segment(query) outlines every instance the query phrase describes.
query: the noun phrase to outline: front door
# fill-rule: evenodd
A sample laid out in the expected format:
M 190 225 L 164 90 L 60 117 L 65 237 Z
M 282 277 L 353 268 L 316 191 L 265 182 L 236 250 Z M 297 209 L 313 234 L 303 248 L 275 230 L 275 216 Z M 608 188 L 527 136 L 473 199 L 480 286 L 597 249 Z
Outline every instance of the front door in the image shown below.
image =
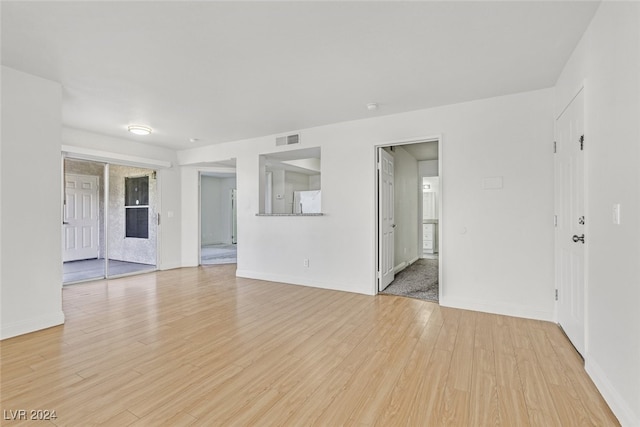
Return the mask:
M 378 203 L 379 231 L 379 291 L 383 290 L 394 280 L 394 246 L 395 242 L 394 190 L 394 159 L 392 155 L 387 152 L 382 148 L 378 148 L 378 177 L 379 199 Z
M 558 322 L 561 326 L 577 350 L 584 355 L 585 345 L 585 274 L 584 254 L 585 250 L 585 223 L 589 220 L 585 216 L 584 144 L 584 97 L 582 89 L 556 121 L 555 190 L 555 202 L 557 217 L 555 238 L 556 256 L 556 277 Z
M 69 261 L 98 258 L 99 240 L 98 181 L 98 176 L 71 174 L 65 174 L 65 197 L 63 227 L 64 235 L 63 262 Z

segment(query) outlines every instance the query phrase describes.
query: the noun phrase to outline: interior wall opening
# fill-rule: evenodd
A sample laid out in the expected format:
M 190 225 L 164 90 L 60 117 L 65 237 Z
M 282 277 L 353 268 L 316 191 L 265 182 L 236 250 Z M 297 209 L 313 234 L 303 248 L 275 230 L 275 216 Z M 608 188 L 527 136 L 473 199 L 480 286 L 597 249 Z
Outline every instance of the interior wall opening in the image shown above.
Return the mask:
M 214 172 L 200 171 L 200 265 L 237 264 L 238 233 L 237 228 L 237 187 L 235 171 L 223 172 Z
M 435 139 L 378 147 L 378 178 L 377 183 L 378 229 L 377 292 L 404 296 L 438 302 L 441 289 L 440 259 L 441 235 L 441 195 L 439 141 Z

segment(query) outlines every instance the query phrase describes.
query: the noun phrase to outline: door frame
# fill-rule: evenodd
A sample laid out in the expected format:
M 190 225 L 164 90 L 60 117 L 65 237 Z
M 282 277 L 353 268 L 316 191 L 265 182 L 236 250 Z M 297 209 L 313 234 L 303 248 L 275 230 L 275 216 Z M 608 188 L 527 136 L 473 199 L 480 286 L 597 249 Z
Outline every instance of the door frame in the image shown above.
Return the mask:
M 444 139 L 442 134 L 438 134 L 422 137 L 390 141 L 373 145 L 373 151 L 372 174 L 374 202 L 372 209 L 374 213 L 374 227 L 373 234 L 375 237 L 373 253 L 373 269 L 371 289 L 371 295 L 377 295 L 379 292 L 380 250 L 381 252 L 379 225 L 379 211 L 380 207 L 379 192 L 378 167 L 378 148 L 408 145 L 429 142 L 438 142 L 438 175 L 440 179 L 440 187 L 438 211 L 439 217 L 438 227 L 439 243 L 439 267 L 438 271 L 439 279 L 439 295 L 441 301 L 445 287 L 443 270 L 444 260 L 444 253 L 443 212 L 444 198 L 442 189 L 444 180 L 443 175 L 443 141 Z

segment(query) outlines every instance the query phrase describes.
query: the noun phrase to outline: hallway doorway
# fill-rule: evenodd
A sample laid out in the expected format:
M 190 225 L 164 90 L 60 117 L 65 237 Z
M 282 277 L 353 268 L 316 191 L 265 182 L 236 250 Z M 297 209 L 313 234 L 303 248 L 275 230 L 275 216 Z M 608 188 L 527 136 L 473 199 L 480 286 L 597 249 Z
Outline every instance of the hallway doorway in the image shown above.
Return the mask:
M 200 172 L 200 265 L 237 264 L 237 201 L 236 178 L 235 172 Z
M 440 177 L 440 150 L 438 138 L 399 143 L 376 148 L 379 162 L 383 151 L 385 158 L 393 157 L 393 180 L 384 180 L 393 183 L 391 198 L 384 196 L 380 177 L 383 172 L 381 162 L 377 167 L 376 199 L 378 224 L 377 237 L 376 289 L 380 293 L 407 296 L 437 302 L 442 289 L 440 264 L 442 199 Z M 393 231 L 391 239 L 385 239 L 383 231 L 387 228 Z M 381 269 L 384 265 L 391 271 L 383 275 Z M 383 279 L 388 288 L 379 285 Z M 384 221 L 390 222 L 385 229 Z

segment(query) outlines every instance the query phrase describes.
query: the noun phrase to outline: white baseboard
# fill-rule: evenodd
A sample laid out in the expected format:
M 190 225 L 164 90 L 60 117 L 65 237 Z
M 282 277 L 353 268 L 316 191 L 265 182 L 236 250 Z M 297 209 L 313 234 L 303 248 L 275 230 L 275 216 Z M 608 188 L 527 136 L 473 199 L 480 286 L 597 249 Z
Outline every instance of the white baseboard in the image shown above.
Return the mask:
M 399 273 L 401 271 L 405 269 L 408 265 L 407 263 L 403 261 L 403 262 L 399 264 L 394 267 L 394 275 Z
M 419 258 L 420 257 L 416 257 L 411 260 L 407 262 L 404 261 L 394 267 L 394 274 L 397 274 L 411 265 L 416 262 Z
M 160 270 L 162 271 L 180 268 L 184 267 L 179 263 L 165 263 L 167 264 L 162 264 L 159 269 Z
M 336 283 L 320 281 L 302 277 L 274 274 L 237 269 L 236 274 L 237 277 L 261 280 L 288 284 L 305 286 L 324 289 L 333 290 L 356 293 L 368 295 L 374 295 L 370 289 L 353 289 L 346 285 Z
M 550 311 L 536 310 L 529 307 L 519 306 L 514 304 L 502 303 L 491 301 L 473 300 L 453 297 L 440 296 L 439 303 L 442 306 L 470 310 L 503 315 L 532 319 L 554 322 L 554 312 Z
M 61 311 L 59 312 L 11 323 L 2 325 L 0 339 L 5 339 L 56 326 L 63 324 L 65 319 L 63 311 Z
M 640 426 L 640 414 L 635 413 L 631 405 L 623 399 L 609 380 L 603 369 L 587 354 L 585 361 L 585 370 L 591 378 L 605 400 L 620 423 L 624 427 L 636 427 Z

